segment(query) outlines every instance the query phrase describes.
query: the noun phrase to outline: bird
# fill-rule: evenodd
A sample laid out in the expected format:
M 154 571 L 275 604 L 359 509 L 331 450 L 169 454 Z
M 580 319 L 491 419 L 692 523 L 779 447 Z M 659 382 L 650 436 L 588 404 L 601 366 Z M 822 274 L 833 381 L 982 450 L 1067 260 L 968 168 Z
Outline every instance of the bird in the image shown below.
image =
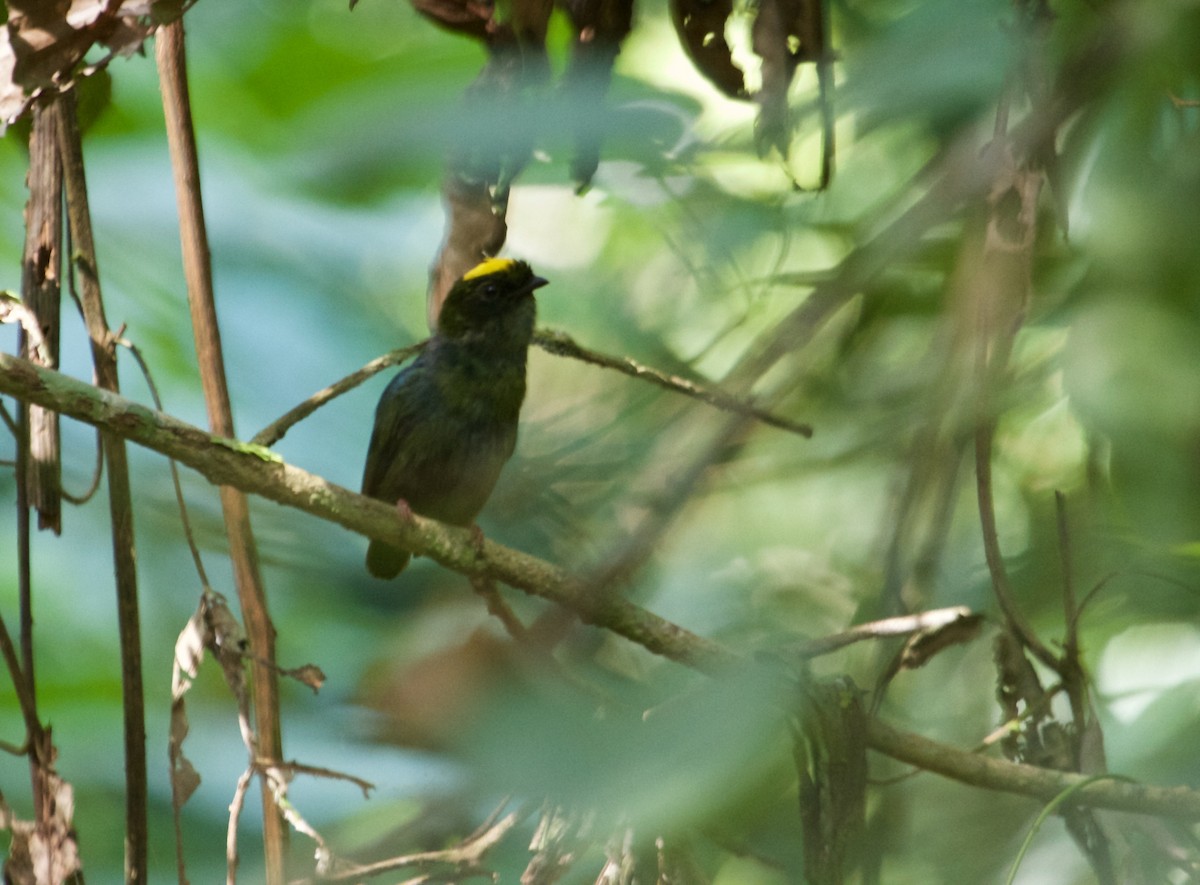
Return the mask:
M 442 306 L 435 331 L 415 360 L 392 378 L 377 404 L 362 480 L 362 494 L 396 505 L 400 513 L 411 512 L 457 526 L 472 526 L 516 446 L 520 410 L 525 396 L 527 354 L 537 314 L 533 291 L 547 284 L 525 261 L 491 257 L 475 266 L 454 283 Z M 372 539 L 365 559 L 369 573 L 380 579 L 393 579 L 409 564 L 410 551 Z

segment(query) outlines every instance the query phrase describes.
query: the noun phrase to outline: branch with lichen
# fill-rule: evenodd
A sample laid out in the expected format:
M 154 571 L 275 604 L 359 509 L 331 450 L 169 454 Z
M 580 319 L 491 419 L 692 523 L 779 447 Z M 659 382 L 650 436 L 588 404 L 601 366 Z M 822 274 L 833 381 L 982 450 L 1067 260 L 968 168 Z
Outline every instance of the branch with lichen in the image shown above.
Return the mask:
M 573 610 L 586 622 L 617 634 L 651 651 L 698 670 L 715 674 L 750 662 L 745 657 L 720 643 L 698 635 L 620 597 L 606 594 L 595 597 L 583 581 L 547 562 L 485 539 L 480 546 L 471 532 L 417 516 L 408 521 L 397 518 L 395 509 L 380 501 L 367 498 L 289 464 L 264 447 L 221 438 L 172 417 L 70 377 L 7 354 L 0 354 L 0 392 L 92 425 L 183 463 L 216 485 L 225 484 L 311 514 L 359 534 L 408 548 L 468 577 L 495 579 Z M 867 745 L 878 752 L 967 784 L 1048 800 L 1069 789 L 1078 789 L 1072 800 L 1086 805 L 1189 820 L 1200 820 L 1200 791 L 1182 787 L 1162 788 L 1124 782 L 1096 781 L 1080 787 L 1082 775 L 1022 765 L 965 751 L 897 730 L 875 719 L 868 727 Z
M 452 527 L 414 514 L 411 520 L 400 520 L 392 506 L 356 493 L 289 464 L 265 447 L 226 439 L 80 381 L 6 354 L 0 354 L 0 391 L 98 427 L 171 458 L 199 472 L 214 485 L 228 485 L 311 514 L 362 535 L 411 550 L 469 577 L 488 577 L 575 610 L 584 621 L 616 632 L 656 653 L 709 672 L 735 659 L 731 652 L 620 598 L 593 600 L 583 582 L 551 564 L 488 540 L 479 546 L 470 530 Z

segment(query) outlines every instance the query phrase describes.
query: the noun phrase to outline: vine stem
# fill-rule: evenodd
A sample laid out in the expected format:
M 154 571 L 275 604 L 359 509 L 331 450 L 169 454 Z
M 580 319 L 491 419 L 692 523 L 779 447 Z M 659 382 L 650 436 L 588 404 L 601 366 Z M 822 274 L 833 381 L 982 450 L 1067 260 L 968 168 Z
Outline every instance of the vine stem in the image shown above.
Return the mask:
M 130 476 L 126 448 L 121 435 L 106 427 L 102 436 L 108 479 L 123 688 L 126 795 L 126 882 L 143 883 L 148 881 L 148 833 L 144 695 L 139 608 Z M 98 387 L 115 393 L 119 387 L 114 340 L 106 320 L 97 267 L 74 90 L 67 90 L 60 95 L 59 136 L 69 228 L 74 249 L 71 260 L 78 272 L 80 301 L 91 344 Z

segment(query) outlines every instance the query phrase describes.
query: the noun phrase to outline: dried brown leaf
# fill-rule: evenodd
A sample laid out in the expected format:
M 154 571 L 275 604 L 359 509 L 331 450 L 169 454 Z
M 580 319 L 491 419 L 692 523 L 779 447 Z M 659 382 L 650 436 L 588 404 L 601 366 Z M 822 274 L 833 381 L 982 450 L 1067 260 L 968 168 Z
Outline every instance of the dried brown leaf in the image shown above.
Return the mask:
M 319 666 L 312 664 L 307 664 L 298 668 L 281 670 L 281 675 L 292 678 L 311 688 L 315 694 L 320 690 L 327 678 Z
M 567 0 L 565 10 L 572 23 L 574 38 L 568 63 L 562 78 L 562 91 L 569 108 L 599 110 L 610 85 L 613 67 L 623 41 L 632 28 L 633 0 Z M 588 187 L 598 167 L 603 130 L 603 115 L 590 110 L 586 113 L 576 113 L 569 116 L 574 130 L 574 154 L 571 161 L 571 174 L 580 193 Z
M 212 637 L 207 616 L 209 605 L 208 593 L 204 593 L 197 609 L 188 620 L 176 640 L 172 680 L 172 698 L 168 742 L 172 791 L 172 804 L 177 826 L 181 809 L 200 783 L 200 777 L 183 752 L 183 744 L 189 731 L 189 726 L 184 698 L 204 659 L 206 649 L 211 645 Z
M 189 800 L 201 783 L 201 778 L 192 764 L 181 751 L 174 757 L 171 772 L 172 791 L 173 803 L 178 809 Z
M 786 157 L 791 128 L 788 93 L 796 69 L 802 61 L 820 62 L 826 53 L 821 0 L 761 0 L 752 29 L 752 47 L 762 60 L 762 85 L 755 98 L 761 107 L 755 133 L 761 154 L 773 147 Z
M 8 291 L 0 291 L 0 324 L 18 323 L 30 340 L 30 348 L 35 359 L 45 365 L 51 364 L 51 353 L 43 335 L 37 316 L 17 297 Z
M 671 17 L 682 46 L 699 72 L 725 94 L 734 98 L 747 98 L 743 71 L 733 62 L 730 48 L 724 36 L 726 23 L 733 10 L 732 0 L 670 0 Z
M 549 71 L 548 59 L 545 54 L 545 42 L 550 16 L 553 10 L 553 0 L 513 0 L 512 5 L 511 24 L 525 54 L 541 55 L 541 58 L 526 59 L 527 68 L 532 60 L 533 67 L 541 67 L 544 63 L 542 74 L 548 77 Z
M 206 648 L 211 642 L 205 616 L 206 604 L 202 598 L 201 604 L 189 619 L 177 638 L 175 648 L 175 655 L 172 680 L 172 695 L 177 701 L 187 692 L 203 660 Z
M 57 87 L 69 82 L 89 49 L 97 43 L 107 47 L 112 53 L 128 57 L 138 51 L 153 31 L 154 24 L 176 19 L 184 9 L 179 0 L 75 0 L 9 0 L 7 28 L 0 38 L 0 123 L 9 124 L 27 108 L 32 97 L 42 90 Z
M 913 634 L 906 642 L 900 657 L 900 666 L 905 669 L 914 669 L 924 666 L 932 657 L 946 648 L 972 641 L 978 637 L 983 625 L 983 616 L 972 613 L 967 613 L 947 623 L 923 629 Z
M 412 0 L 412 5 L 416 11 L 434 23 L 449 31 L 487 42 L 496 25 L 494 3 L 483 0 Z
M 42 0 L 12 0 L 8 4 L 8 29 L 16 61 L 13 80 L 31 91 L 67 79 L 71 71 L 93 44 L 101 43 L 114 52 L 124 55 L 131 55 L 152 32 L 152 27 L 144 22 L 156 4 L 144 0 L 121 3 L 112 0 L 59 0 L 49 3 Z
M 7 829 L 11 834 L 9 853 L 3 867 L 5 882 L 14 885 L 60 885 L 82 871 L 73 824 L 74 800 L 71 785 L 52 772 L 43 772 L 42 776 L 49 807 L 48 818 L 44 824 L 20 820 L 0 796 L 0 829 Z
M 752 29 L 752 47 L 762 60 L 761 87 L 754 97 L 760 108 L 755 130 L 756 145 L 761 156 L 774 149 L 786 159 L 794 125 L 787 96 L 797 67 L 804 62 L 816 64 L 818 79 L 818 100 L 822 130 L 822 155 L 819 181 L 822 188 L 828 185 L 832 172 L 834 146 L 833 117 L 831 104 L 832 76 L 830 66 L 832 55 L 827 44 L 825 0 L 761 0 Z

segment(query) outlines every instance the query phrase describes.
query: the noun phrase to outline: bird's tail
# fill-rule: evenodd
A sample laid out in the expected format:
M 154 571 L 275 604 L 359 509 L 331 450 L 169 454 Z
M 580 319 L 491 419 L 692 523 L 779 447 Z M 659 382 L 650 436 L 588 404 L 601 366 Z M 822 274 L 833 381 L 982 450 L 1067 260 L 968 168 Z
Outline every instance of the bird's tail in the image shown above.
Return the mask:
M 368 548 L 366 559 L 366 566 L 371 575 L 377 578 L 388 580 L 395 578 L 407 565 L 411 557 L 410 553 L 400 548 L 377 541 L 371 541 Z

